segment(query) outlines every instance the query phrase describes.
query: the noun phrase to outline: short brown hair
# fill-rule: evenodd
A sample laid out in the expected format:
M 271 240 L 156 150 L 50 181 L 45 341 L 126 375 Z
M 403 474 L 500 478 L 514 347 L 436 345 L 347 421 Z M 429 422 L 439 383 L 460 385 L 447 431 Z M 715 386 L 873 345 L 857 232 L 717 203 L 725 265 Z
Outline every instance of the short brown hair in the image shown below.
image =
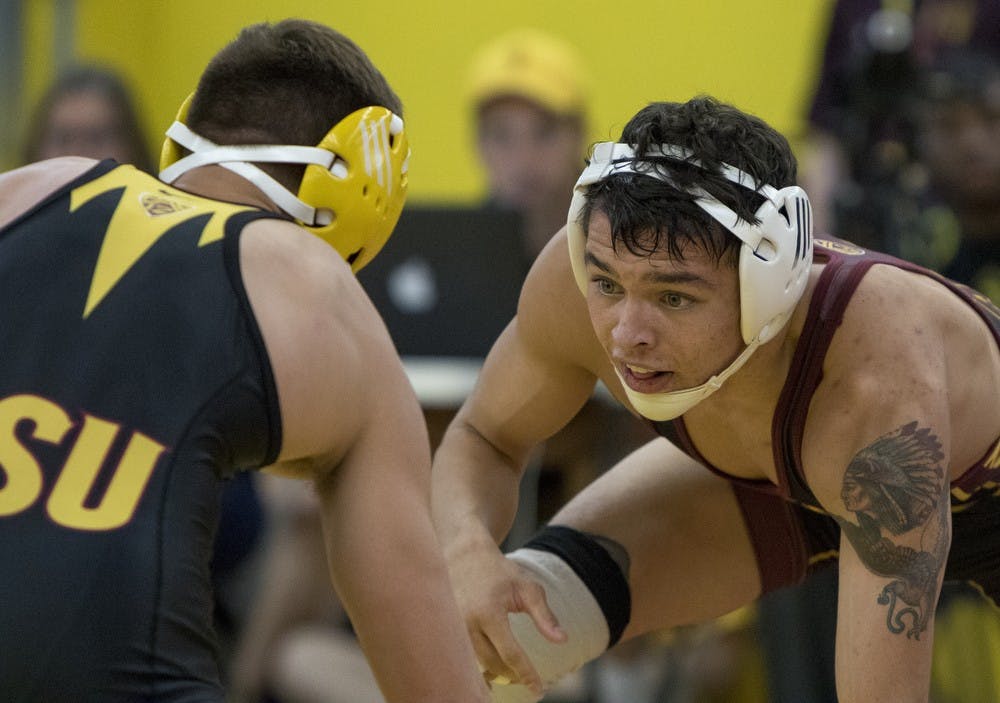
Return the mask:
M 327 26 L 307 20 L 290 19 L 275 23 L 260 23 L 246 27 L 210 61 L 200 79 L 187 121 L 193 131 L 213 141 L 223 144 L 275 143 L 314 146 L 345 116 L 366 106 L 382 106 L 401 116 L 401 102 L 384 77 L 361 48 L 346 36 Z

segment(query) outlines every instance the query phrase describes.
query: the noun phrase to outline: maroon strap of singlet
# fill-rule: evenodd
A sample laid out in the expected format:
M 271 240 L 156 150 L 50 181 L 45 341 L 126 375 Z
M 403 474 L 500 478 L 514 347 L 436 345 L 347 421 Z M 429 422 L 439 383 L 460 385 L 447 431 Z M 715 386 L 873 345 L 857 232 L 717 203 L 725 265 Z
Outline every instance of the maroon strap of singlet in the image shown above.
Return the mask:
M 823 362 L 832 339 L 843 319 L 843 313 L 860 281 L 873 264 L 880 262 L 880 256 L 868 254 L 845 254 L 825 249 L 816 249 L 816 260 L 826 260 L 826 265 L 812 294 L 809 313 L 793 358 L 790 370 L 776 408 L 772 426 L 773 457 L 782 492 L 798 502 L 819 508 L 819 503 L 802 473 L 801 450 L 808 409 L 812 396 L 822 379 Z

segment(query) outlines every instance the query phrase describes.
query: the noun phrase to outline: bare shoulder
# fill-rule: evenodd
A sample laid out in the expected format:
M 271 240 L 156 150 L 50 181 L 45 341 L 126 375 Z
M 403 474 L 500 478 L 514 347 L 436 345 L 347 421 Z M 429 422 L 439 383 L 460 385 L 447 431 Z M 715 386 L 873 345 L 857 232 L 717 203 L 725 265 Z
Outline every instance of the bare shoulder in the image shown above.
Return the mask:
M 81 175 L 96 164 L 96 160 L 79 157 L 63 157 L 34 163 L 0 174 L 0 227 L 4 227 L 53 192 Z
M 844 313 L 843 320 L 835 335 L 829 359 L 834 362 L 840 361 L 847 366 L 870 368 L 874 365 L 879 375 L 889 377 L 908 371 L 900 367 L 904 362 L 916 367 L 919 372 L 932 372 L 928 366 L 943 363 L 950 347 L 968 343 L 986 329 L 975 324 L 977 316 L 969 307 L 941 283 L 929 277 L 889 266 L 876 265 L 869 271 L 859 285 Z
M 314 296 L 328 296 L 334 287 L 356 283 L 350 270 L 336 251 L 326 243 L 294 223 L 279 219 L 259 219 L 248 225 L 241 240 L 241 266 L 248 284 L 258 288 L 280 288 L 283 298 L 307 302 Z
M 934 387 L 936 394 L 944 391 L 945 380 L 941 374 L 946 350 L 946 338 L 935 308 L 950 304 L 948 291 L 925 277 L 887 266 L 875 266 L 866 275 L 854 293 L 835 332 L 823 364 L 823 380 L 814 398 L 811 416 L 836 414 L 838 408 L 854 408 L 848 415 L 862 428 L 868 421 L 864 417 L 867 413 L 884 414 L 886 410 L 900 404 L 904 395 L 920 394 L 915 386 Z
M 863 279 L 846 310 L 823 364 L 823 379 L 810 405 L 806 440 L 813 448 L 804 450 L 806 464 L 844 466 L 858 452 L 911 426 L 937 437 L 946 451 L 946 463 L 955 475 L 974 462 L 995 438 L 996 424 L 988 419 L 1000 411 L 1000 353 L 985 323 L 970 306 L 934 278 L 887 266 L 875 266 Z
M 891 355 L 897 362 L 908 361 L 924 371 L 931 371 L 920 359 L 926 359 L 928 363 L 954 363 L 970 349 L 980 354 L 996 346 L 989 328 L 983 319 L 968 303 L 939 281 L 931 277 L 889 266 L 874 266 L 862 281 L 845 313 L 843 322 L 833 342 L 841 353 L 855 347 L 855 355 Z
M 518 328 L 525 341 L 537 353 L 583 367 L 602 377 L 610 373 L 610 367 L 596 337 L 591 324 L 585 298 L 576 284 L 570 263 L 565 228 L 553 237 L 536 259 L 524 283 L 518 307 Z
M 252 222 L 242 236 L 240 260 L 244 283 L 268 353 L 279 394 L 283 423 L 282 460 L 320 456 L 338 460 L 336 453 L 345 449 L 380 403 L 390 402 L 409 385 L 385 326 L 348 265 L 332 247 L 300 227 L 289 222 L 269 219 Z
M 314 342 L 311 346 L 338 338 L 338 348 L 350 347 L 352 342 L 371 337 L 383 342 L 387 335 L 380 318 L 350 268 L 332 247 L 297 225 L 283 220 L 265 219 L 253 222 L 248 226 L 241 242 L 241 269 L 247 290 L 262 325 L 286 335 L 297 333 L 307 334 Z M 300 360 L 309 351 L 289 344 L 288 352 Z

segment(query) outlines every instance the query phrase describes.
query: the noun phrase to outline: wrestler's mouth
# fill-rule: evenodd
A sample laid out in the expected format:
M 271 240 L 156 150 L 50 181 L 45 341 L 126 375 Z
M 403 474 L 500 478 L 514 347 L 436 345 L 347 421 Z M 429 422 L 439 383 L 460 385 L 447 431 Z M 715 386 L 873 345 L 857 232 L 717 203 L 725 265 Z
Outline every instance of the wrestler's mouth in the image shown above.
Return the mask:
M 620 365 L 620 373 L 627 386 L 634 391 L 642 393 L 653 393 L 667 391 L 674 374 L 668 371 L 659 371 L 642 366 L 624 363 Z

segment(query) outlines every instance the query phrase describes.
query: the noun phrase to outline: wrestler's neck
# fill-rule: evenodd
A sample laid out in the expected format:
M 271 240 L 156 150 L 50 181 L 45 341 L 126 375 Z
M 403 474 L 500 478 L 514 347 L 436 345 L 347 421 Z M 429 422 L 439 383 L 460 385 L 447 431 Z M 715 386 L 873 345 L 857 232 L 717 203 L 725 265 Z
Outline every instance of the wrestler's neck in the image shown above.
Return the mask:
M 208 165 L 191 170 L 180 176 L 172 185 L 181 190 L 206 198 L 248 206 L 276 213 L 282 212 L 278 206 L 258 188 L 245 178 L 225 168 L 215 165 Z
M 758 414 L 775 405 L 783 387 L 794 349 L 784 330 L 773 339 L 759 346 L 742 367 L 724 382 L 720 388 L 685 413 L 685 420 L 700 422 L 711 420 L 721 422 L 729 422 L 735 417 Z

